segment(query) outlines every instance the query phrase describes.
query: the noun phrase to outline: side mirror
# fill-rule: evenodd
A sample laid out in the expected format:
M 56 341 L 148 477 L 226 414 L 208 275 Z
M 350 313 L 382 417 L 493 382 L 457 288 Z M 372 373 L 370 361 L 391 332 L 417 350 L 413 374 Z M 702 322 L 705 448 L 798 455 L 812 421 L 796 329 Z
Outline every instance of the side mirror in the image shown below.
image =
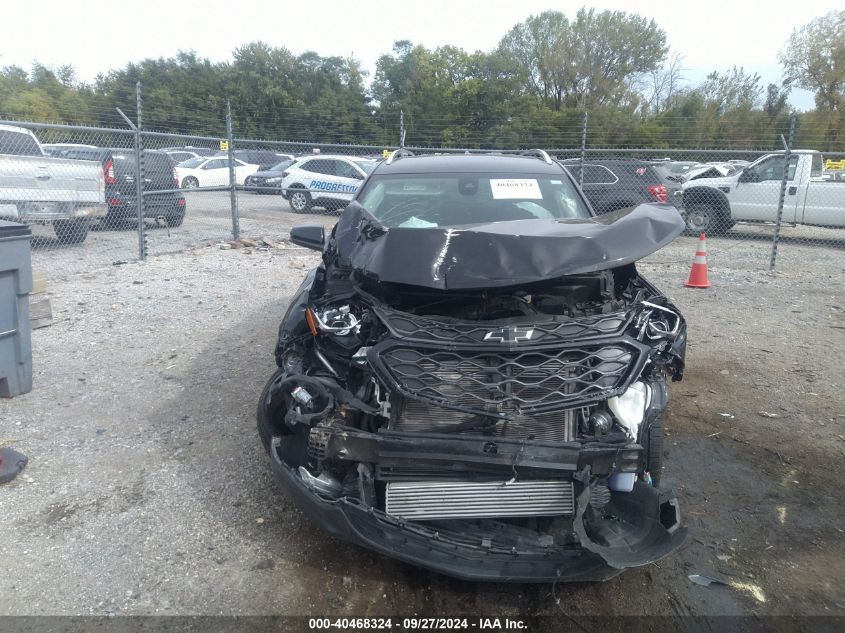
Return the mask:
M 323 251 L 325 244 L 325 227 L 322 225 L 303 225 L 294 227 L 290 230 L 290 239 L 294 244 L 318 251 Z
M 745 169 L 739 174 L 738 182 L 742 183 L 757 182 L 756 174 L 753 170 Z

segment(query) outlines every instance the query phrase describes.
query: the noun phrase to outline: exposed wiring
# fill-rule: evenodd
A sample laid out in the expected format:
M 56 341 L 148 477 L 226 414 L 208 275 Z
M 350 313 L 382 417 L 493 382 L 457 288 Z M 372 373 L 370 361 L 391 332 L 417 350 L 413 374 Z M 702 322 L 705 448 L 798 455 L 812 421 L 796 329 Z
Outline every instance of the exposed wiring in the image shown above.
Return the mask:
M 557 607 L 561 614 L 581 630 L 587 633 L 593 633 L 583 625 L 565 610 L 561 604 L 561 600 L 557 595 L 556 588 L 561 576 L 561 572 L 559 568 L 557 571 L 557 576 L 552 584 L 552 597 Z

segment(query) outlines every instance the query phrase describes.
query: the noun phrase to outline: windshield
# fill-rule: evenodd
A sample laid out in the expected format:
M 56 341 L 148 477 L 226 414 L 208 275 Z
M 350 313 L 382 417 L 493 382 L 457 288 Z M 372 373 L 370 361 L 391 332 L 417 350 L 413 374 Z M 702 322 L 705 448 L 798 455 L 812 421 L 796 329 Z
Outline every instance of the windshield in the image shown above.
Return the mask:
M 565 175 L 558 176 L 521 174 L 511 177 L 502 174 L 466 173 L 443 174 L 400 174 L 374 177 L 369 183 L 358 202 L 385 227 L 422 228 L 446 227 L 528 219 L 567 219 L 592 217 L 589 210 Z
M 193 169 L 198 167 L 206 161 L 207 159 L 203 157 L 199 157 L 195 158 L 189 159 L 178 164 L 178 166 L 184 168 Z
M 293 163 L 294 161 L 290 159 L 286 159 L 278 163 L 271 167 L 269 171 L 283 171 Z
M 377 164 L 377 161 L 363 160 L 355 160 L 354 163 L 368 175 L 374 170 Z

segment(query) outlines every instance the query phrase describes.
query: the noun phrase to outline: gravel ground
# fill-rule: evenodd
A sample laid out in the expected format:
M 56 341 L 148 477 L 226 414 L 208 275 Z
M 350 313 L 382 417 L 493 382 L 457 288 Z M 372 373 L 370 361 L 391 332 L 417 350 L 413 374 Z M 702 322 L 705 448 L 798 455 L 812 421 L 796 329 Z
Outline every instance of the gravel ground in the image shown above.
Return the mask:
M 525 616 L 557 614 L 550 587 L 463 583 L 399 563 L 332 539 L 314 528 L 277 489 L 255 430 L 255 398 L 273 368 L 273 337 L 289 297 L 316 256 L 296 249 L 245 252 L 207 247 L 82 274 L 51 275 L 49 288 L 56 322 L 33 333 L 34 391 L 0 404 L 0 441 L 28 454 L 30 466 L 0 494 L 6 536 L 0 542 L 0 614 L 149 614 L 442 615 L 475 614 Z M 843 536 L 845 429 L 842 358 L 845 353 L 845 263 L 840 250 L 808 247 L 803 256 L 790 244 L 793 264 L 772 277 L 747 264 L 745 247 L 714 254 L 710 290 L 682 289 L 695 245 L 684 237 L 641 267 L 685 311 L 690 333 L 687 377 L 671 389 L 664 485 L 678 491 L 690 537 L 680 551 L 656 565 L 629 571 L 606 583 L 558 586 L 557 591 L 571 616 L 628 614 L 665 615 L 782 614 L 845 615 L 845 543 Z M 697 587 L 686 579 L 691 573 L 714 574 L 729 580 L 732 586 Z

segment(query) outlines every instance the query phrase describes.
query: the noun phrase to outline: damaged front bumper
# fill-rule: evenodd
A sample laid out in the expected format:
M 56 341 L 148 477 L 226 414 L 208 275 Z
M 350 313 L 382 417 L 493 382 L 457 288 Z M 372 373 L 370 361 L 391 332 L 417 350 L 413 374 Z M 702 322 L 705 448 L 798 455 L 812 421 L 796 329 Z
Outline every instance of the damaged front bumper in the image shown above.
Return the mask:
M 537 486 L 551 486 L 571 508 L 560 511 L 570 537 L 561 539 L 512 525 L 491 514 L 491 522 L 478 521 L 479 505 L 472 510 L 476 520 L 462 522 L 459 512 L 422 521 L 392 513 L 390 498 L 382 505 L 362 502 L 364 497 L 323 490 L 285 457 L 286 444 L 296 436 L 274 434 L 270 410 L 271 397 L 262 397 L 258 412 L 259 428 L 278 480 L 299 509 L 330 534 L 409 563 L 465 580 L 527 582 L 605 581 L 627 568 L 648 564 L 663 558 L 683 543 L 687 530 L 681 527 L 677 497 L 638 480 L 630 492 L 611 492 L 604 484 L 612 473 L 642 471 L 643 450 L 639 445 L 601 446 L 556 445 L 543 442 L 384 431 L 373 433 L 347 428 L 327 428 L 319 443 L 322 457 L 377 464 L 375 475 L 390 479 L 391 469 L 444 473 L 442 486 L 454 485 L 447 472 L 456 467 L 474 472 L 477 481 L 464 485 L 473 487 L 473 503 L 479 504 L 477 492 L 487 486 L 514 487 L 512 498 L 539 494 Z M 518 516 L 519 502 L 509 502 L 505 495 L 496 495 L 498 516 L 514 503 L 512 516 Z M 394 472 L 385 495 L 391 495 L 389 485 L 402 490 L 403 479 Z M 401 515 L 401 499 L 392 504 Z M 512 476 L 518 463 L 519 480 Z M 444 497 L 438 497 L 439 507 L 444 507 Z M 518 486 L 525 485 L 530 492 L 523 493 Z M 555 519 L 546 519 L 548 528 Z

